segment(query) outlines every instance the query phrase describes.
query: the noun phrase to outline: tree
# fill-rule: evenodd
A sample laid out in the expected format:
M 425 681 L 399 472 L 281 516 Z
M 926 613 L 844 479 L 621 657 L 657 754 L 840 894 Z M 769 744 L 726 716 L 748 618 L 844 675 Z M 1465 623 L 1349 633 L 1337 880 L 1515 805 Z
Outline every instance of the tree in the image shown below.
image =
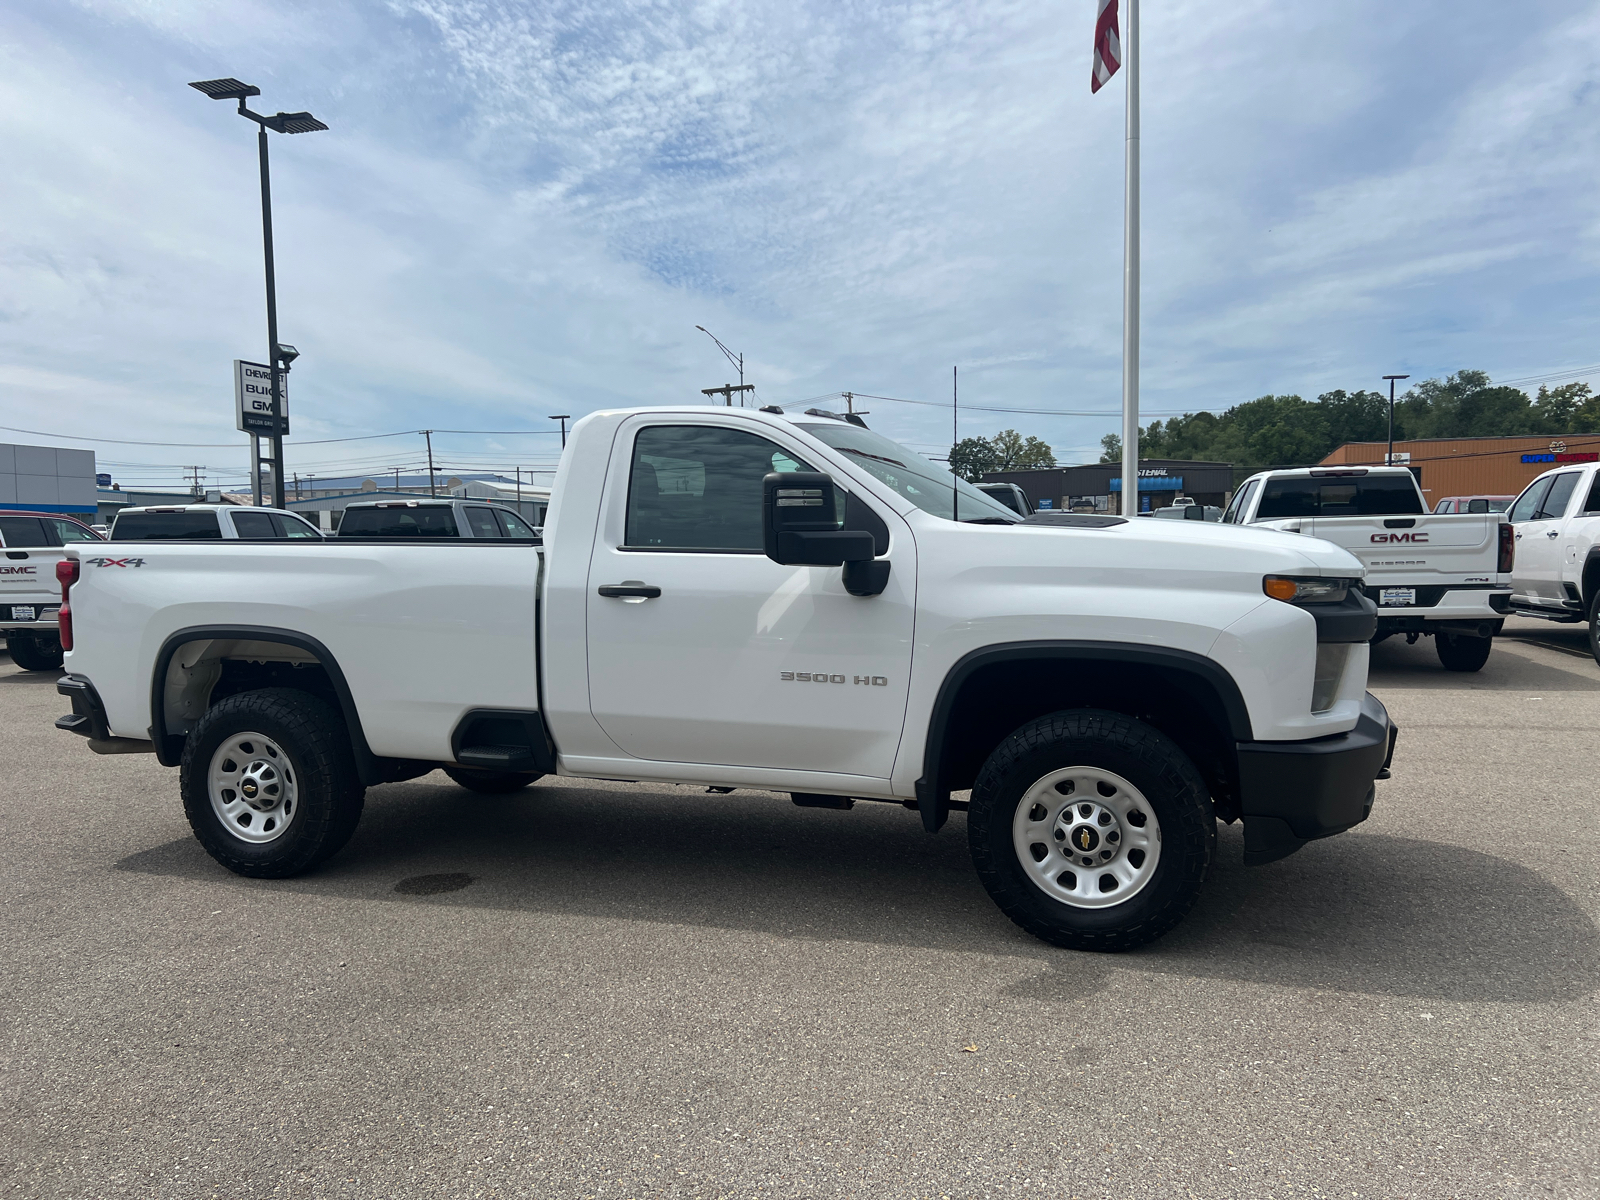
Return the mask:
M 1014 430 L 1006 429 L 989 439 L 978 437 L 963 439 L 952 448 L 950 462 L 952 472 L 971 482 L 977 482 L 988 472 L 1013 471 L 1053 467 L 1057 465 L 1050 446 L 1035 437 L 1024 437 Z
M 990 441 L 1001 463 L 992 470 L 1011 471 L 1055 467 L 1056 463 L 1051 447 L 1036 437 L 1030 436 L 1025 439 L 1016 430 L 1006 429 L 995 435 Z
M 951 472 L 969 482 L 978 482 L 986 473 L 999 469 L 1000 457 L 995 448 L 988 440 L 980 437 L 964 438 L 951 449 L 949 460 Z
M 1554 435 L 1600 432 L 1600 398 L 1593 397 L 1589 383 L 1574 382 L 1550 390 L 1545 384 L 1539 387 L 1533 408 L 1540 432 Z
M 1103 464 L 1120 463 L 1122 455 L 1122 440 L 1120 434 L 1111 433 L 1103 436 L 1101 440 L 1102 454 L 1099 461 Z

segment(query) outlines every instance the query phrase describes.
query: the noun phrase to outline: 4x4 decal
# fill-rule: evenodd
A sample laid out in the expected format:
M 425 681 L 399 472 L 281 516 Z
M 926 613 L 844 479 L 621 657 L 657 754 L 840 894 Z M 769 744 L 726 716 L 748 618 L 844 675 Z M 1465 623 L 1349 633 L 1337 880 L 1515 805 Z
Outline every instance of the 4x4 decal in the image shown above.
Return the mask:
M 81 560 L 97 567 L 142 567 L 147 561 L 140 557 L 119 558 L 101 557 L 95 557 Z

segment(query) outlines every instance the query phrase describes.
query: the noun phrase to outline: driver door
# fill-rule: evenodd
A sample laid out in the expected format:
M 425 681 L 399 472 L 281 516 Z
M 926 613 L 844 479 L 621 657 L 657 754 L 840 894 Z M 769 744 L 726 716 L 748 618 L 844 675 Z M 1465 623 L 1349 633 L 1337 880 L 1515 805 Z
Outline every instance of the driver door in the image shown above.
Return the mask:
M 886 780 L 891 774 L 904 723 L 914 620 L 915 555 L 908 528 L 890 511 L 879 512 L 891 532 L 879 551 L 893 563 L 888 587 L 880 596 L 859 598 L 845 592 L 838 567 L 782 566 L 762 552 L 762 478 L 771 471 L 813 470 L 798 446 L 727 424 L 675 415 L 671 418 L 635 417 L 622 427 L 606 483 L 586 588 L 590 711 L 610 739 L 627 755 L 643 760 L 845 773 Z

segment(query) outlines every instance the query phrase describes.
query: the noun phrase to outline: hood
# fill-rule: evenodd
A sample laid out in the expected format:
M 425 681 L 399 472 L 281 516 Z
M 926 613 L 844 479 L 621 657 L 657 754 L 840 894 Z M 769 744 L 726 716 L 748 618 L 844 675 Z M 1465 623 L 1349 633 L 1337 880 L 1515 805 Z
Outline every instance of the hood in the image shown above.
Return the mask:
M 1023 527 L 1052 534 L 1070 532 L 1147 548 L 1154 561 L 1193 563 L 1213 552 L 1219 567 L 1255 569 L 1268 560 L 1276 560 L 1269 569 L 1316 575 L 1365 577 L 1365 566 L 1349 551 L 1319 538 L 1260 527 L 1193 521 L 1163 521 L 1150 518 L 1136 518 L 1095 529 L 1078 531 L 1069 526 L 1027 525 Z

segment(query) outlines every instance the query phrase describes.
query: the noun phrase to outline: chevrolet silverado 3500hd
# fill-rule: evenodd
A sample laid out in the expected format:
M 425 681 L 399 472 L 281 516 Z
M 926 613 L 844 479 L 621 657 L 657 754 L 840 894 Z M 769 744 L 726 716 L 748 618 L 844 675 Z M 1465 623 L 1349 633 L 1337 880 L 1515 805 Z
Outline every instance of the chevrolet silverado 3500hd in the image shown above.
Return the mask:
M 979 876 L 999 907 L 1032 934 L 1066 947 L 1115 950 L 1148 942 L 1176 924 L 1197 898 L 1215 848 L 1215 820 L 1243 821 L 1246 860 L 1265 863 L 1366 819 L 1396 731 L 1365 685 L 1375 613 L 1352 555 L 1316 538 L 1257 529 L 1070 514 L 1019 515 L 878 434 L 843 421 L 699 407 L 597 412 L 576 425 L 559 470 L 542 545 L 508 540 L 150 543 L 136 560 L 76 553 L 61 569 L 70 714 L 57 721 L 100 753 L 149 752 L 180 771 L 179 792 L 198 840 L 231 871 L 278 878 L 313 868 L 352 836 L 367 787 L 443 769 L 462 786 L 508 792 L 547 774 L 786 791 L 801 805 L 847 808 L 857 799 L 904 804 L 936 833 L 964 790 L 969 844 Z

